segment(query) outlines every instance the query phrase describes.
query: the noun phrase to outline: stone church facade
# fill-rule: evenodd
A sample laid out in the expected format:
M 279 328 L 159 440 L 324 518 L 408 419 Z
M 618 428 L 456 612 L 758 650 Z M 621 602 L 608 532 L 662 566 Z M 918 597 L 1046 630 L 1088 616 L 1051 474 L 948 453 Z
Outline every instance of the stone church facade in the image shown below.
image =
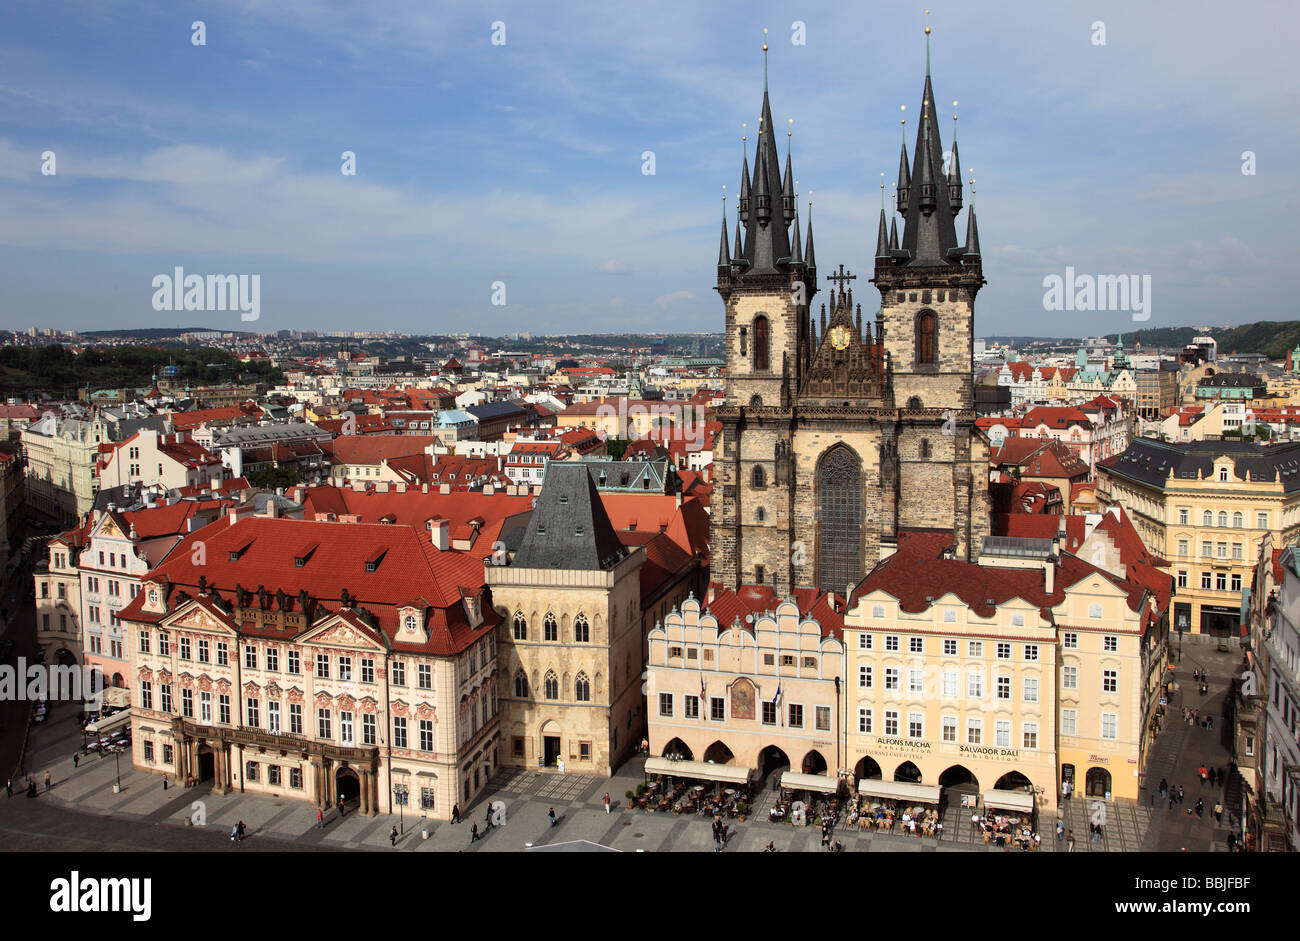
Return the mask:
M 872 282 L 881 296 L 878 312 L 864 319 L 861 303 L 854 301 L 853 274 L 842 265 L 825 279 L 835 284 L 816 318 L 810 304 L 819 287 L 811 219 L 802 241 L 789 152 L 781 171 L 766 87 L 752 175 L 745 155 L 733 249 L 723 216 L 716 285 L 725 305 L 727 401 L 717 412 L 724 429 L 716 460 L 719 493 L 712 525 L 713 579 L 726 587 L 770 583 L 780 595 L 801 586 L 844 592 L 893 551 L 900 527 L 952 531 L 954 558 L 974 560 L 989 526 L 987 440 L 974 424 L 973 357 L 974 300 L 984 283 L 974 207 L 967 209 L 965 244 L 958 245 L 955 220 L 962 208 L 962 182 L 956 140 L 946 173 L 928 65 L 913 159 L 903 143 L 895 206 L 903 229 L 881 209 Z

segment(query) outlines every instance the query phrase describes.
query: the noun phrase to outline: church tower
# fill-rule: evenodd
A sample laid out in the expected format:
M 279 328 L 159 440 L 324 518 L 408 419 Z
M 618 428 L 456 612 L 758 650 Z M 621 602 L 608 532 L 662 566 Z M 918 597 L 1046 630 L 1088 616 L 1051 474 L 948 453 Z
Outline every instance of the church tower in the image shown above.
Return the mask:
M 955 528 L 957 558 L 974 558 L 987 528 L 987 480 L 979 480 L 980 433 L 974 429 L 973 346 L 975 296 L 984 283 L 974 205 L 967 210 L 965 243 L 958 245 L 956 220 L 963 203 L 960 163 L 955 133 L 947 166 L 938 121 L 939 110 L 930 75 L 930 26 L 926 26 L 926 68 L 919 121 L 910 169 L 905 139 L 902 145 L 895 208 L 904 221 L 901 242 L 886 233 L 886 213 L 882 207 L 877 238 L 874 282 L 881 295 L 880 321 L 900 420 L 896 445 L 899 478 L 912 490 L 926 493 L 923 501 L 898 500 L 898 526 Z
M 794 419 L 793 405 L 810 346 L 808 306 L 817 289 L 810 224 L 806 259 L 801 244 L 788 139 L 783 176 L 767 86 L 766 43 L 764 49 L 764 87 L 752 176 L 746 152 L 742 166 L 734 254 L 727 249 L 725 204 L 717 271 L 717 289 L 726 306 L 725 337 L 728 406 L 718 415 L 723 425 L 721 457 L 715 456 L 723 498 L 715 530 L 713 565 L 715 576 L 726 584 L 767 583 L 786 590 L 790 586 L 791 528 L 792 511 L 788 483 Z

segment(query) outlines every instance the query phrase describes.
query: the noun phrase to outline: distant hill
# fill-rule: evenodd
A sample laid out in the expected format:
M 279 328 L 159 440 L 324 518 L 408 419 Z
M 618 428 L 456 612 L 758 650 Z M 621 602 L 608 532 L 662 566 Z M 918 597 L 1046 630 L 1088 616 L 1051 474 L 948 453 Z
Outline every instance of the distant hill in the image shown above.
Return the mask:
M 86 331 L 79 331 L 79 336 L 90 337 L 102 337 L 106 336 L 125 337 L 140 339 L 163 339 L 177 337 L 185 333 L 213 331 L 215 328 L 203 326 L 190 326 L 188 327 L 120 329 L 112 330 Z M 229 332 L 239 335 L 246 336 L 251 334 L 244 331 L 230 331 L 226 330 L 220 332 Z
M 1135 342 L 1141 342 L 1144 349 L 1150 347 L 1176 348 L 1184 346 L 1198 336 L 1210 335 L 1217 341 L 1219 354 L 1240 353 L 1262 353 L 1272 359 L 1280 359 L 1300 342 L 1300 321 L 1264 321 L 1223 328 L 1202 329 L 1187 327 L 1149 329 L 1123 334 L 1126 348 L 1131 349 Z M 1117 335 L 1111 334 L 1106 338 L 1113 342 Z

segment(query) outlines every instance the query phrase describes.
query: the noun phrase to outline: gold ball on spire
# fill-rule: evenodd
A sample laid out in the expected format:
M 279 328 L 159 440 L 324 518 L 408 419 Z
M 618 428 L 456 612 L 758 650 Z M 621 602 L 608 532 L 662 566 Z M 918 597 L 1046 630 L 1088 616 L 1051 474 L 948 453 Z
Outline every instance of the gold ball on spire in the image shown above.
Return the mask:
M 762 51 L 766 52 L 768 51 L 768 47 L 766 43 L 762 45 Z
M 924 31 L 926 35 L 930 35 L 931 33 L 931 28 L 927 25 L 924 30 Z

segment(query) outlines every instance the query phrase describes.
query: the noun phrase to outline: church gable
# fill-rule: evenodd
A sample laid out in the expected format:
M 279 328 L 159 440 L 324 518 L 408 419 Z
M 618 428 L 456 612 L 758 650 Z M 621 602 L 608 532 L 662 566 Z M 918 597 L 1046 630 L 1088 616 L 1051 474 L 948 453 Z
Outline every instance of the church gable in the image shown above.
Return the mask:
M 830 275 L 829 279 L 839 283 L 841 289 L 832 292 L 831 312 L 828 322 L 824 305 L 822 312 L 822 335 L 804 375 L 800 388 L 800 399 L 825 398 L 852 402 L 857 405 L 880 401 L 885 393 L 882 348 L 873 340 L 869 325 L 864 336 L 860 303 L 856 309 L 856 320 L 852 291 L 843 286 L 856 277 L 841 266 L 839 273 Z

